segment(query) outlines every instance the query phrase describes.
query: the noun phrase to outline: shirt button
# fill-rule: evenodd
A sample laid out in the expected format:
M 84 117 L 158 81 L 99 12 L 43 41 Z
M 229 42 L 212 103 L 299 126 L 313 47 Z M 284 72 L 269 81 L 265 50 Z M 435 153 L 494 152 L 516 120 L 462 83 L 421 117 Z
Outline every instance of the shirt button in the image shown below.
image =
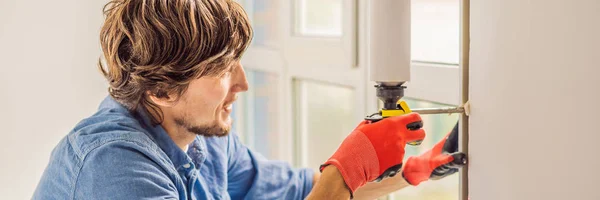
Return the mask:
M 183 167 L 187 169 L 188 167 L 189 169 L 191 165 L 188 163 L 186 164 L 184 164 Z

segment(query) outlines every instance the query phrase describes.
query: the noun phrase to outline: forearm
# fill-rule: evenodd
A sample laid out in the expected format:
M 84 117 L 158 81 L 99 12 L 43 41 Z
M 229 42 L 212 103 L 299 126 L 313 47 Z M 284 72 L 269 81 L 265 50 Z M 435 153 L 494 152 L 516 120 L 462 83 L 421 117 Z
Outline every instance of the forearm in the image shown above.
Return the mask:
M 404 188 L 410 185 L 402 176 L 400 172 L 396 176 L 382 180 L 381 182 L 368 182 L 365 186 L 361 187 L 356 191 L 353 198 L 359 200 L 364 199 L 369 199 L 369 200 L 378 198 L 382 196 L 386 195 Z
M 315 186 L 313 188 L 307 199 L 319 199 L 323 198 L 330 199 L 349 199 L 349 192 L 337 168 L 332 166 L 325 168 L 323 175 L 316 173 L 313 178 Z M 385 179 L 380 182 L 370 182 L 357 190 L 354 194 L 354 199 L 360 200 L 363 199 L 375 199 L 399 190 L 411 185 L 399 174 L 397 176 Z M 335 177 L 331 177 L 337 174 L 342 181 L 335 181 Z M 339 190 L 339 192 L 331 192 L 335 190 Z M 325 195 L 334 195 L 332 196 L 322 196 Z M 332 168 L 328 172 L 328 168 Z M 344 187 L 339 187 L 340 184 Z
M 338 169 L 334 166 L 329 165 L 325 168 L 320 176 L 315 176 L 315 179 L 318 178 L 312 190 L 306 199 L 309 200 L 332 199 L 350 199 L 350 193 L 348 188 L 347 188 L 343 178 Z

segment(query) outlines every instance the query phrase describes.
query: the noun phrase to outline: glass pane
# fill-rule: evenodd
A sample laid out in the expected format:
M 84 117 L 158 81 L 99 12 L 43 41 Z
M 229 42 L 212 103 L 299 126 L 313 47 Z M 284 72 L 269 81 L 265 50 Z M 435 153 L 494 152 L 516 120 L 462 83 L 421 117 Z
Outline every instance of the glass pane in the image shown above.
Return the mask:
M 252 45 L 275 48 L 279 47 L 278 46 L 279 35 L 278 33 L 279 23 L 278 21 L 279 17 L 277 13 L 280 9 L 279 6 L 280 0 L 243 0 L 245 1 L 240 1 L 242 5 L 247 13 L 252 25 L 254 33 Z
M 342 0 L 297 0 L 295 5 L 296 15 L 296 33 L 300 35 L 311 36 L 333 36 L 338 37 L 342 35 Z
M 420 61 L 457 64 L 459 59 L 459 18 L 460 20 L 459 0 L 412 0 L 411 21 L 411 52 L 412 60 L 416 61 Z
M 315 170 L 332 155 L 343 140 L 356 126 L 360 122 L 355 120 L 354 103 L 354 91 L 352 88 L 344 87 L 313 81 L 296 80 L 294 83 L 296 99 L 295 105 L 296 121 L 295 119 L 296 134 L 296 155 L 300 158 L 299 163 L 304 163 L 304 167 L 314 168 Z
M 277 8 L 279 7 L 280 0 L 253 0 L 253 14 L 252 19 L 254 34 L 253 43 L 256 45 L 272 47 L 277 47 L 278 35 L 278 18 L 277 12 L 281 9 Z
M 459 179 L 458 172 L 452 175 L 439 180 L 432 180 L 424 182 L 417 187 L 408 187 L 392 194 L 393 198 L 398 200 L 402 199 L 425 200 L 435 199 L 438 200 L 457 200 L 459 196 Z M 450 132 L 458 120 L 460 115 L 456 114 L 449 115 L 447 114 L 438 114 L 436 115 L 421 115 L 424 123 L 424 128 L 427 134 L 425 139 L 422 144 L 416 147 L 407 145 L 406 150 L 405 158 L 412 156 L 419 155 L 428 150 Z M 452 105 L 446 105 L 423 101 L 407 98 L 403 98 L 407 103 L 411 109 L 420 108 L 424 108 L 447 107 Z
M 243 140 L 242 141 L 251 149 L 262 154 L 268 158 L 275 159 L 277 149 L 279 142 L 278 127 L 280 114 L 279 110 L 277 80 L 277 76 L 273 74 L 252 70 L 246 70 L 249 86 L 249 90 L 239 96 L 239 100 L 234 106 L 232 116 L 241 116 L 241 119 L 234 119 L 235 123 L 233 130 L 237 132 Z M 245 110 L 238 110 L 241 106 Z M 236 120 L 242 120 L 240 123 Z

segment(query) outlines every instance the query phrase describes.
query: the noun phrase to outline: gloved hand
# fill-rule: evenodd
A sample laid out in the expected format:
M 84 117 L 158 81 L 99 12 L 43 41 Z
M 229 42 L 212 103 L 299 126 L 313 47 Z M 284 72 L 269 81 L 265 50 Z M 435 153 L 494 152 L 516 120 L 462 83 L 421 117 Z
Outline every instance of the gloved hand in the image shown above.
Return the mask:
M 408 183 L 415 186 L 420 184 L 420 183 L 429 179 L 439 179 L 455 173 L 459 170 L 458 169 L 466 164 L 466 156 L 464 153 L 458 152 L 458 122 L 452 131 L 441 141 L 436 144 L 433 148 L 419 156 L 411 157 L 407 160 L 406 164 L 403 170 L 403 176 Z
M 389 176 L 395 176 L 401 168 L 405 151 L 404 148 L 407 142 L 424 140 L 425 132 L 421 129 L 422 125 L 421 117 L 416 113 L 411 113 L 406 115 L 390 117 L 374 123 L 365 120 L 349 135 L 345 139 L 331 158 L 330 158 L 320 167 L 321 171 L 328 165 L 333 165 L 337 167 L 343 177 L 346 184 L 352 194 L 360 187 L 371 181 L 378 179 L 379 180 Z

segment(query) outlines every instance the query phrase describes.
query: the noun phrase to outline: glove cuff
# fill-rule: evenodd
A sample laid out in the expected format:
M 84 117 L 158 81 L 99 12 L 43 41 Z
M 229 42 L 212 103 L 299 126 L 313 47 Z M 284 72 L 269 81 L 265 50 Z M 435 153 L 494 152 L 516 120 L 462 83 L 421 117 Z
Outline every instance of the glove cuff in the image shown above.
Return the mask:
M 351 193 L 352 194 L 360 187 L 373 180 L 379 175 L 379 164 L 378 157 L 370 141 L 362 132 L 355 130 L 345 140 L 355 140 L 354 142 L 350 143 L 343 142 L 338 151 L 319 168 L 321 172 L 326 165 L 334 165 L 338 169 Z M 346 145 L 348 144 L 355 144 L 353 145 Z

